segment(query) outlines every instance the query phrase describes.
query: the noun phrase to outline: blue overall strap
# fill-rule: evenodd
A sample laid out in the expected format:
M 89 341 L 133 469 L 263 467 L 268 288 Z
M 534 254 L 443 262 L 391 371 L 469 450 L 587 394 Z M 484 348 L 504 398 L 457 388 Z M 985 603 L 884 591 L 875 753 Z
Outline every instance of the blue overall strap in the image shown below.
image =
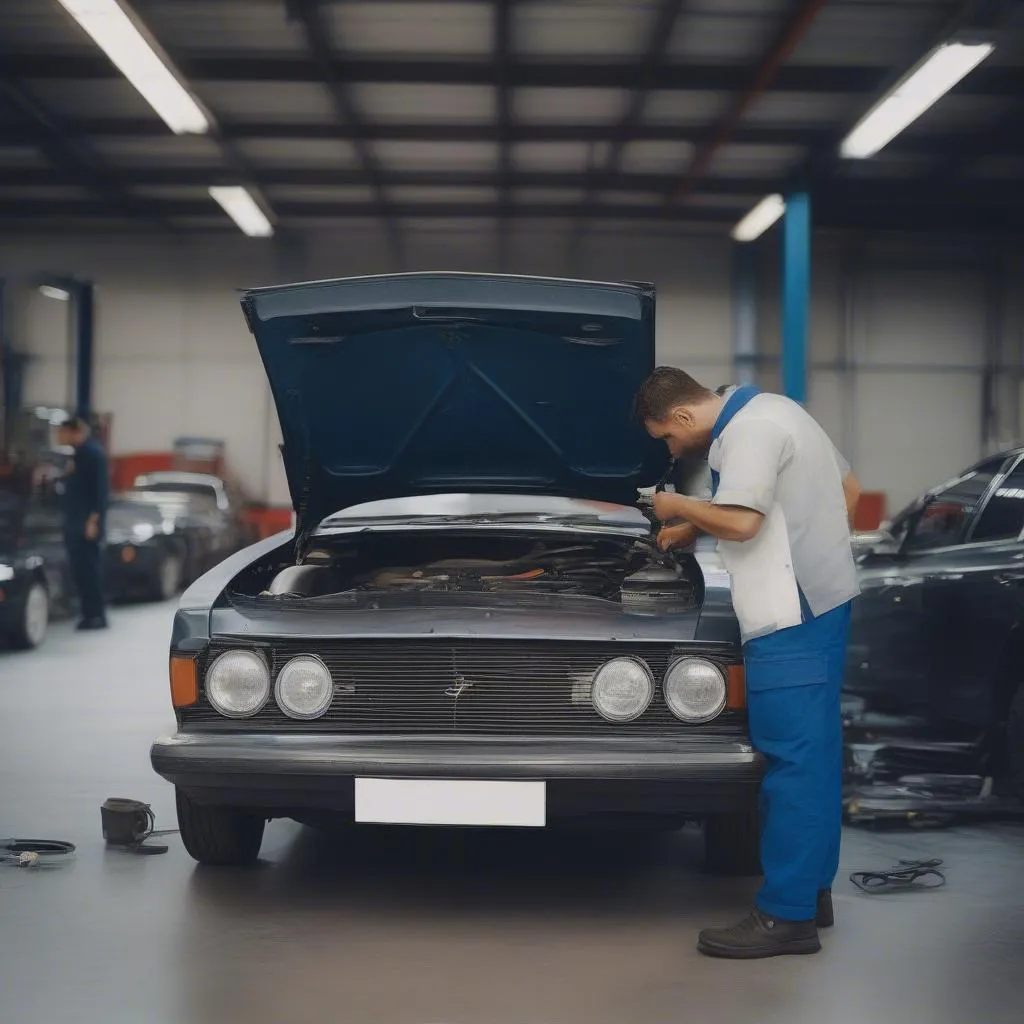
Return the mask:
M 754 385 L 746 385 L 738 388 L 732 393 L 723 406 L 712 430 L 712 442 L 716 441 L 733 418 L 755 397 L 762 392 Z M 712 496 L 716 494 L 719 484 L 719 473 L 712 468 L 711 472 L 712 482 Z

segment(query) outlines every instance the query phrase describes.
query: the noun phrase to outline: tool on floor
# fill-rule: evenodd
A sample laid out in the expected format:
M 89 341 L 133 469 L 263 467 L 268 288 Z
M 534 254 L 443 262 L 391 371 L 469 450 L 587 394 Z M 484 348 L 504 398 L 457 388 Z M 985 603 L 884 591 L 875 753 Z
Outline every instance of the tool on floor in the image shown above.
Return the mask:
M 156 830 L 154 813 L 150 805 L 129 798 L 108 798 L 101 808 L 101 816 L 103 835 L 108 846 L 119 847 L 133 853 L 144 855 L 164 854 L 170 848 L 164 844 L 153 844 L 148 842 L 151 838 L 177 833 L 177 829 Z
M 863 892 L 873 895 L 884 892 L 931 889 L 942 887 L 946 883 L 945 875 L 937 869 L 944 863 L 940 858 L 920 861 L 900 860 L 897 865 L 887 870 L 854 872 L 850 877 L 850 881 Z
M 19 867 L 37 867 L 50 858 L 69 855 L 75 851 L 75 845 L 67 841 L 52 840 L 12 839 L 0 840 L 0 862 Z

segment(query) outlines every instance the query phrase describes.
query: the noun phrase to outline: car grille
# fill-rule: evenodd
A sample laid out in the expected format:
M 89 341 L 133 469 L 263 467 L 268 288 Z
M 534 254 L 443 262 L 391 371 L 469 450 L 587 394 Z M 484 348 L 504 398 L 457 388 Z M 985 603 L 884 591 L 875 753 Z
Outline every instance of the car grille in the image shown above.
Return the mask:
M 659 684 L 672 657 L 682 653 L 704 655 L 725 665 L 730 649 L 719 646 L 558 641 L 471 640 L 367 640 L 289 641 L 243 645 L 235 641 L 215 640 L 200 666 L 201 679 L 207 666 L 220 652 L 245 646 L 260 648 L 270 663 L 273 679 L 288 660 L 299 654 L 316 654 L 332 673 L 336 693 L 325 716 L 312 722 L 293 720 L 281 712 L 272 698 L 258 715 L 237 721 L 221 717 L 202 697 L 199 706 L 182 711 L 183 725 L 230 730 L 288 732 L 330 731 L 352 733 L 475 733 L 529 735 L 679 735 L 682 731 L 709 727 L 686 725 L 675 718 L 664 703 Z M 610 658 L 628 655 L 644 658 L 654 674 L 657 692 L 648 710 L 633 723 L 610 724 L 594 711 L 589 699 L 589 681 L 598 667 Z M 713 723 L 716 731 L 743 731 L 744 716 L 728 711 Z

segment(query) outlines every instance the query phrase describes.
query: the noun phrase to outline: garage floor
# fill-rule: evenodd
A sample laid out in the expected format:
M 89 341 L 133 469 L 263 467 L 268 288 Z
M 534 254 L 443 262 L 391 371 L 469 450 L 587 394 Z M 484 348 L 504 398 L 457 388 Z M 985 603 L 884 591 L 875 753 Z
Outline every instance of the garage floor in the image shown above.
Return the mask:
M 702 1019 L 723 1024 L 816 1024 L 1020 1022 L 1024 1003 L 1024 827 L 1008 826 L 909 834 L 848 833 L 842 869 L 884 868 L 902 857 L 943 856 L 950 881 L 943 891 L 882 897 L 859 896 L 845 881 L 837 889 L 837 926 L 818 957 L 742 964 L 704 960 L 692 948 L 697 929 L 744 913 L 755 886 L 699 874 L 699 835 L 687 832 L 659 839 L 371 830 L 327 838 L 285 822 L 269 828 L 261 867 L 247 872 L 196 871 L 173 835 L 169 855 L 147 859 L 103 850 L 98 807 L 108 795 L 151 801 L 161 826 L 174 826 L 171 790 L 148 768 L 148 742 L 171 725 L 164 683 L 169 610 L 153 606 L 116 610 L 110 633 L 79 635 L 59 624 L 42 650 L 28 655 L 0 653 L 0 834 L 70 839 L 80 846 L 75 860 L 31 872 L 0 866 L 0 1021 L 142 1024 L 321 1024 L 325 1021 L 391 1024 L 652 1024 Z

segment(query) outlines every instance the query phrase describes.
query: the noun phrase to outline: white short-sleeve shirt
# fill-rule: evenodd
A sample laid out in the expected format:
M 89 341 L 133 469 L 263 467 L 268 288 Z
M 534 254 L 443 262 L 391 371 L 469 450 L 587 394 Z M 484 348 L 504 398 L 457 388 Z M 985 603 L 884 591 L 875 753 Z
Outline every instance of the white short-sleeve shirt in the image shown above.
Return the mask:
M 749 542 L 719 541 L 719 553 L 732 578 L 733 600 L 744 641 L 801 623 L 800 589 L 812 613 L 818 617 L 858 595 L 859 590 L 842 483 L 850 468 L 819 424 L 798 403 L 779 395 L 764 393 L 756 395 L 734 416 L 711 446 L 707 462 L 720 476 L 714 504 L 748 507 L 766 516 L 757 535 Z

